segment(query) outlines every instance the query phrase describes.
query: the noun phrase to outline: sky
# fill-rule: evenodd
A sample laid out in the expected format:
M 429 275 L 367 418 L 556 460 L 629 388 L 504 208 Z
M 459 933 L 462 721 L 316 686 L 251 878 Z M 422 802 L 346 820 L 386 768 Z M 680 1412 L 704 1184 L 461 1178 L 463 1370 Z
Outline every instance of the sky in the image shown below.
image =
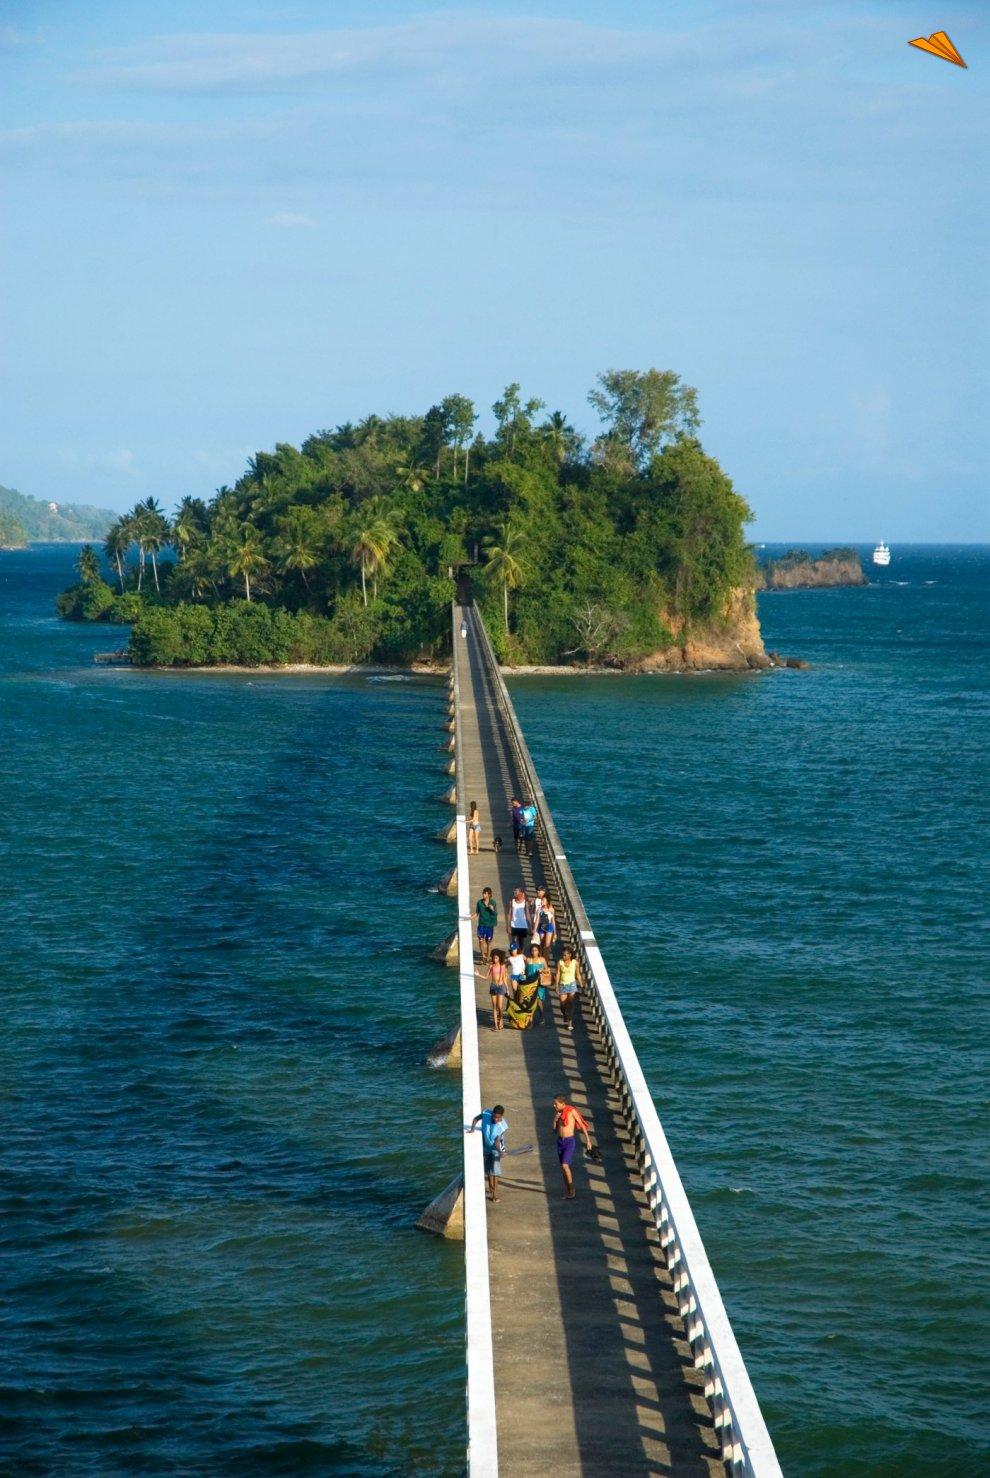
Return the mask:
M 990 540 L 990 256 L 987 239 L 990 7 L 965 0 L 748 0 L 570 0 L 490 4 L 231 0 L 0 0 L 0 483 L 40 497 L 123 509 L 152 493 L 167 507 L 236 479 L 252 452 L 373 412 L 420 412 L 451 391 L 471 396 L 489 428 L 491 404 L 513 379 L 592 435 L 598 424 L 586 396 L 603 369 L 669 367 L 699 389 L 703 439 L 755 510 L 755 539 Z M 908 39 L 945 28 L 970 66 L 959 69 L 908 46 Z

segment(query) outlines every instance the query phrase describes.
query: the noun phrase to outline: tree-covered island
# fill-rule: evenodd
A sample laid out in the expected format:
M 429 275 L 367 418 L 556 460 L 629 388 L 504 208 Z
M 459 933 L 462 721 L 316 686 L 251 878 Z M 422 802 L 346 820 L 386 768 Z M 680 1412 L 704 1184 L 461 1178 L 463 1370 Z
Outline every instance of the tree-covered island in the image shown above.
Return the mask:
M 778 558 L 765 561 L 760 565 L 757 576 L 757 587 L 772 590 L 808 589 L 841 586 L 864 586 L 868 584 L 859 555 L 855 548 L 844 546 L 827 549 L 815 556 L 803 549 L 793 549 Z
M 589 444 L 562 415 L 510 384 L 492 409 L 497 427 L 490 439 L 476 433 L 477 410 L 465 395 L 450 395 L 420 416 L 372 416 L 311 435 L 299 449 L 285 443 L 252 458 L 244 475 L 208 500 L 185 496 L 170 519 L 152 498 L 113 523 L 100 555 L 88 546 L 79 557 L 80 580 L 58 598 L 63 618 L 130 623 L 132 659 L 143 665 L 402 663 L 440 658 L 449 646 L 450 603 L 458 589 L 478 599 L 499 655 L 510 665 L 576 663 L 662 667 L 767 665 L 754 610 L 755 565 L 743 531 L 751 510 L 700 443 L 696 392 L 668 370 L 605 372 L 589 397 L 604 426 Z

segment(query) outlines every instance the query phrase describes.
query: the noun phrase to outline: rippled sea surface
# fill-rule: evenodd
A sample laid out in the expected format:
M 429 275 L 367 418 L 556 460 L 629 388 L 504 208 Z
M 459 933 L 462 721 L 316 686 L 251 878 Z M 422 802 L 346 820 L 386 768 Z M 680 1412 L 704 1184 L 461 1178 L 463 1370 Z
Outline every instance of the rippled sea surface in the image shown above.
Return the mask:
M 115 646 L 127 633 L 60 625 L 51 617 L 53 593 L 68 580 L 74 549 L 0 555 L 0 917 L 3 934 L 3 1028 L 0 1034 L 0 1321 L 0 1471 L 401 1474 L 457 1472 L 463 1452 L 463 1255 L 411 1229 L 416 1216 L 458 1167 L 459 1084 L 423 1066 L 424 1052 L 456 1016 L 452 973 L 423 962 L 423 952 L 447 930 L 450 904 L 430 892 L 448 858 L 430 836 L 444 818 L 439 751 L 445 692 L 440 683 L 156 674 L 93 670 L 91 651 Z
M 68 580 L 74 549 L 0 554 L 0 909 L 4 1019 L 0 1040 L 0 1471 L 71 1474 L 208 1473 L 457 1474 L 463 1458 L 462 1253 L 412 1231 L 415 1215 L 457 1168 L 458 1082 L 423 1066 L 424 1052 L 455 1018 L 454 981 L 422 956 L 449 926 L 450 904 L 430 891 L 449 858 L 430 837 L 441 823 L 443 686 L 429 680 L 152 674 L 92 668 L 91 652 L 120 644 L 126 633 L 58 624 L 51 599 Z M 987 738 L 990 715 L 990 550 L 898 549 L 870 589 L 765 595 L 760 609 L 769 646 L 812 660 L 812 670 L 750 677 L 516 679 L 512 690 L 788 1474 L 967 1474 L 988 1471 L 985 1105 Z
M 792 1474 L 967 1475 L 990 1472 L 987 1153 L 988 803 L 990 716 L 990 548 L 901 549 L 869 588 L 764 594 L 760 612 L 767 646 L 811 660 L 813 669 L 765 675 L 513 682 L 517 709 L 654 1094 L 786 1473 Z

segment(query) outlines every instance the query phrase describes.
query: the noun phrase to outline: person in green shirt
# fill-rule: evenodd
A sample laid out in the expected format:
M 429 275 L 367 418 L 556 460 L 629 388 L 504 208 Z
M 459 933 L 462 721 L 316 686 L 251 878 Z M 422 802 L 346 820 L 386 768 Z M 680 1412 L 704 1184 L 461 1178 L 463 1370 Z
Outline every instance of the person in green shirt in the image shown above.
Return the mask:
M 477 932 L 482 963 L 488 963 L 494 931 L 497 923 L 497 907 L 490 887 L 485 887 L 476 905 L 478 923 Z

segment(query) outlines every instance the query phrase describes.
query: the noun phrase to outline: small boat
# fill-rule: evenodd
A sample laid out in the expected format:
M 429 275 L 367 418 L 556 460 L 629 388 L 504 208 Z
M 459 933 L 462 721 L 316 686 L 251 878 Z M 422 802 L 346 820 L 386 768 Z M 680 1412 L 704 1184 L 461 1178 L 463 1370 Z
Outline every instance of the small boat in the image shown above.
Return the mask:
M 884 567 L 889 566 L 891 557 L 889 548 L 885 541 L 881 540 L 873 551 L 872 560 L 875 565 Z

